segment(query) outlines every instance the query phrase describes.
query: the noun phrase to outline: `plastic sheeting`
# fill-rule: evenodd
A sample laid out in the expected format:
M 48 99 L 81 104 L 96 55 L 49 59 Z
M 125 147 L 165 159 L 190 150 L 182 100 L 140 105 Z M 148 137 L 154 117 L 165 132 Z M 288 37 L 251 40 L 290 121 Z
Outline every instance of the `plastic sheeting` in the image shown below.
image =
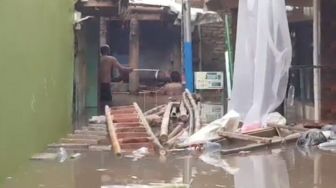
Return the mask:
M 240 0 L 239 5 L 237 33 L 236 48 L 233 82 L 232 97 L 228 107 L 238 112 L 241 116 L 245 127 L 249 124 L 264 124 L 266 115 L 275 110 L 281 104 L 285 97 L 288 79 L 288 73 L 291 61 L 292 51 L 285 4 L 285 0 Z

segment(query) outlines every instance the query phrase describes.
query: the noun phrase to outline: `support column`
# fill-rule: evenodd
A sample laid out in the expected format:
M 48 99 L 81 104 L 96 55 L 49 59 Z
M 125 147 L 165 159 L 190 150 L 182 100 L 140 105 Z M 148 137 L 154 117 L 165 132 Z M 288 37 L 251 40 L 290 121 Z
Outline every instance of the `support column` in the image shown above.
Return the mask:
M 85 47 L 85 55 L 87 72 L 86 101 L 86 107 L 88 111 L 88 115 L 91 116 L 93 115 L 97 115 L 98 111 L 98 92 L 99 88 L 98 83 L 98 66 L 100 61 L 99 46 L 100 48 L 99 39 L 99 24 L 100 22 L 98 18 L 97 19 L 93 19 L 88 21 L 83 25 L 83 29 L 85 33 L 86 42 Z
M 314 118 L 315 122 L 320 122 L 321 118 L 321 72 L 320 68 L 315 68 L 319 66 L 320 66 L 320 47 L 321 43 L 320 36 L 321 31 L 320 30 L 320 3 L 322 3 L 318 0 L 313 0 L 314 13 L 313 20 L 313 47 L 314 45 L 313 54 L 313 65 L 316 67 L 313 69 L 314 79 Z
M 190 92 L 194 92 L 194 78 L 192 54 L 192 46 L 191 27 L 191 16 L 189 0 L 183 0 L 183 14 L 184 20 L 183 18 L 184 24 L 183 22 L 184 30 L 184 64 L 186 84 L 187 90 L 188 88 Z
M 139 59 L 140 61 L 139 52 L 139 23 L 137 19 L 136 18 L 132 18 L 130 22 L 130 28 L 129 47 L 129 66 L 133 68 L 134 69 L 138 69 L 139 67 Z M 129 80 L 129 90 L 131 93 L 135 93 L 138 92 L 139 86 L 139 75 L 137 71 L 132 71 L 134 72 L 130 73 Z

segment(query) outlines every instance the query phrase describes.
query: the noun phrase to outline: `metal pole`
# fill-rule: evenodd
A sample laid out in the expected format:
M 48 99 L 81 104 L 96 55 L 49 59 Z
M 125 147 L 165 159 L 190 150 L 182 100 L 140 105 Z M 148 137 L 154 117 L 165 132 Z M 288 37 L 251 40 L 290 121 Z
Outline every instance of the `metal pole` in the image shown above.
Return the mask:
M 233 72 L 233 50 L 231 38 L 231 19 L 229 13 L 226 13 L 225 16 L 225 28 L 226 40 L 226 44 L 228 55 L 228 63 L 230 83 L 230 88 L 227 88 L 231 90 L 233 77 L 232 78 Z
M 190 9 L 189 0 L 183 0 L 183 13 L 184 11 L 183 18 L 184 22 L 183 26 L 184 34 L 184 64 L 186 81 L 186 85 L 187 89 L 189 89 L 190 92 L 194 92 L 194 80 L 193 69 L 192 50 L 192 46 L 191 27 L 191 18 L 190 20 L 191 14 Z
M 320 66 L 320 0 L 313 0 L 314 11 L 313 22 L 313 48 L 314 46 L 313 53 L 313 63 L 314 67 L 316 66 Z M 314 77 L 314 118 L 315 122 L 319 122 L 321 119 L 321 75 L 320 68 L 314 68 L 314 73 L 313 71 Z

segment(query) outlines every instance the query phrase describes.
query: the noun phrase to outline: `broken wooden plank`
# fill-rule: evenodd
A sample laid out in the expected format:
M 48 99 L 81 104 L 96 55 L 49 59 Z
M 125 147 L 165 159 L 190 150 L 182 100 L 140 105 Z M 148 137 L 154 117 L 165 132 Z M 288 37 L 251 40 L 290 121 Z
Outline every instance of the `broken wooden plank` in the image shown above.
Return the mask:
M 114 153 L 118 156 L 122 155 L 121 154 L 121 149 L 118 140 L 117 135 L 115 131 L 115 128 L 113 124 L 113 116 L 111 115 L 110 108 L 107 106 L 105 106 L 105 112 L 108 128 L 108 130 L 110 138 L 111 143 L 113 147 Z
M 165 109 L 165 111 L 162 119 L 161 126 L 160 139 L 161 143 L 164 143 L 168 141 L 168 129 L 170 121 L 170 115 L 173 105 L 172 101 L 171 103 L 170 101 Z
M 244 133 L 245 134 L 256 136 L 263 137 L 270 137 L 279 136 L 275 128 L 271 127 L 268 127 L 264 128 L 256 130 L 249 131 Z
M 295 141 L 302 135 L 299 133 L 296 133 L 289 135 L 283 138 L 273 138 L 271 142 L 269 143 L 261 143 L 251 144 L 246 146 L 233 148 L 234 149 L 221 150 L 221 154 L 224 155 L 232 154 L 234 153 L 238 153 L 242 151 L 249 151 L 261 148 L 264 148 L 270 146 L 279 145 L 285 142 L 290 142 Z
M 304 132 L 308 130 L 309 129 L 298 127 L 286 126 L 282 125 L 268 124 L 269 127 L 284 129 L 291 130 L 291 131 L 295 131 Z
M 220 131 L 222 132 L 218 132 L 218 135 L 222 136 L 226 138 L 237 139 L 242 140 L 255 142 L 260 143 L 269 143 L 273 140 L 271 138 L 267 138 L 255 136 L 244 134 L 230 132 Z

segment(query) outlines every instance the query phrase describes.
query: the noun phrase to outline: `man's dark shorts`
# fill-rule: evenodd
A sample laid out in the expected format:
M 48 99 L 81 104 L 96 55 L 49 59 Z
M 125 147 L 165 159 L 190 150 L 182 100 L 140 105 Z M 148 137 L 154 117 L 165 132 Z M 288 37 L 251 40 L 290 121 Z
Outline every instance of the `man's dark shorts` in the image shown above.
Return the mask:
M 103 101 L 112 101 L 111 88 L 109 83 L 101 83 L 100 86 L 100 100 Z

